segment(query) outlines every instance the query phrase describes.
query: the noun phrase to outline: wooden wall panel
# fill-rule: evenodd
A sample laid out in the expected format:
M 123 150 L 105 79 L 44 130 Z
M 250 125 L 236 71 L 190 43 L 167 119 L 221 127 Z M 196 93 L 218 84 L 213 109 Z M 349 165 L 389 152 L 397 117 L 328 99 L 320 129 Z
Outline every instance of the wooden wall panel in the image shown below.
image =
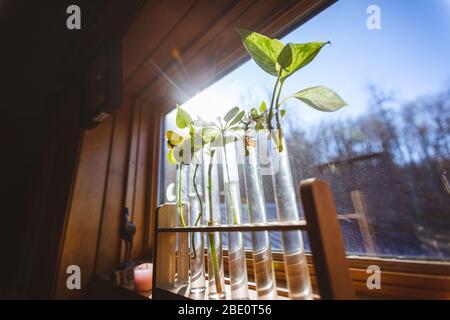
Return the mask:
M 130 115 L 131 119 L 130 131 L 130 135 L 128 143 L 129 153 L 128 152 L 127 167 L 125 190 L 125 200 L 123 206 L 128 208 L 130 212 L 130 216 L 131 220 L 134 220 L 134 206 L 136 183 L 137 163 L 139 147 L 139 133 L 141 124 L 139 120 L 140 118 L 141 110 L 134 105 Z M 121 242 L 120 249 L 120 259 L 123 259 L 125 256 L 125 248 Z M 133 249 L 137 246 L 133 245 Z
M 150 122 L 149 115 L 149 108 L 145 106 L 139 106 L 139 128 L 137 146 L 136 167 L 133 198 L 133 205 L 132 209 L 133 213 L 133 221 L 136 226 L 136 234 L 134 240 L 132 252 L 132 257 L 135 259 L 139 259 L 143 258 L 146 243 L 145 238 L 147 234 L 147 222 L 148 218 L 147 211 L 148 199 L 149 163 L 148 158 L 149 154 L 148 150 L 149 144 L 149 126 Z
M 184 72 L 183 67 L 184 57 L 193 45 L 198 46 L 200 38 L 214 30 L 217 23 L 225 19 L 229 24 L 230 12 L 236 15 L 240 15 L 256 0 L 243 0 L 239 1 L 196 1 L 191 8 L 187 11 L 167 34 L 155 49 L 148 53 L 144 60 L 140 62 L 139 68 L 133 74 L 133 76 L 128 78 L 125 84 L 126 92 L 134 96 L 139 94 L 157 80 L 162 80 L 166 82 L 171 82 L 170 75 L 166 78 L 165 74 L 169 66 L 173 65 L 177 67 L 179 71 Z M 191 75 L 187 81 L 192 81 L 196 75 Z M 188 93 L 183 98 L 187 99 L 189 94 L 194 93 L 184 90 Z M 175 55 L 173 50 L 177 50 L 179 58 Z M 173 90 L 179 83 L 171 87 Z M 155 95 L 161 93 L 154 90 Z
M 83 298 L 94 275 L 109 277 L 111 270 L 124 258 L 123 245 L 119 235 L 119 227 L 124 208 L 128 207 L 132 214 L 131 218 L 137 226 L 132 255 L 136 259 L 142 259 L 148 244 L 147 240 L 148 184 L 149 109 L 137 108 L 128 101 L 117 112 L 113 118 L 91 130 L 85 131 L 82 143 L 82 148 L 70 206 L 60 261 L 56 297 L 61 298 Z M 66 267 L 71 264 L 80 265 L 82 272 L 82 291 L 70 291 L 66 289 Z
M 2 181 L 0 194 L 4 197 L 2 203 L 2 226 L 7 226 L 0 234 L 2 246 L 3 263 L 0 264 L 0 298 L 49 298 L 54 284 L 56 265 L 55 261 L 58 255 L 62 230 L 76 162 L 81 129 L 80 110 L 80 93 L 75 89 L 52 95 L 47 104 L 48 111 L 39 116 L 23 117 L 2 114 L 0 138 L 3 152 L 1 157 Z
M 81 123 L 83 98 L 81 90 L 85 65 L 102 45 L 122 36 L 145 0 L 54 0 L 32 1 L 2 0 L 0 6 L 0 36 L 2 43 L 0 66 L 2 77 L 0 112 L 0 143 L 2 147 L 1 167 L 2 226 L 7 226 L 0 234 L 0 242 L 6 246 L 2 253 L 3 259 L 0 265 L 0 298 L 47 298 L 53 296 L 58 267 L 57 258 L 60 254 L 60 243 L 63 238 L 64 224 L 70 203 L 70 197 L 77 164 L 82 128 Z M 77 31 L 66 29 L 66 8 L 74 2 L 82 8 L 82 29 Z
M 84 297 L 87 287 L 94 275 L 108 277 L 112 269 L 124 257 L 123 246 L 118 231 L 123 210 L 127 206 L 131 213 L 131 218 L 136 225 L 137 231 L 134 240 L 132 255 L 133 259 L 142 259 L 147 254 L 149 221 L 148 209 L 149 179 L 149 146 L 151 142 L 151 109 L 128 102 L 116 112 L 113 118 L 93 129 L 85 132 L 82 142 L 82 148 L 69 211 L 59 267 L 56 298 L 77 298 Z M 66 267 L 72 264 L 80 265 L 82 272 L 82 291 L 70 291 L 66 289 Z
M 176 26 L 166 37 L 161 43 L 152 53 L 152 55 L 147 57 L 147 60 L 151 60 L 157 64 L 160 69 L 166 70 L 171 63 L 177 64 L 182 74 L 184 74 L 183 65 L 183 56 L 193 45 L 198 43 L 199 39 L 205 35 L 210 33 L 212 28 L 224 17 L 227 17 L 228 12 L 237 7 L 241 7 L 241 11 L 237 14 L 242 14 L 246 7 L 252 4 L 256 0 L 246 0 L 242 1 L 232 0 L 217 0 L 213 1 L 207 0 L 198 0 L 179 22 Z
M 34 184 L 38 191 L 30 202 L 30 210 L 34 212 L 28 225 L 29 229 L 27 233 L 29 238 L 24 243 L 31 254 L 27 256 L 28 260 L 21 265 L 28 268 L 32 265 L 27 293 L 29 297 L 44 297 L 49 298 L 54 287 L 57 267 L 55 260 L 58 256 L 59 248 L 59 241 L 63 232 L 66 211 L 77 161 L 81 134 L 81 96 L 78 88 L 73 88 L 57 96 L 50 113 L 50 123 L 46 139 L 45 157 L 43 161 L 43 169 Z M 54 228 L 47 228 L 50 224 Z M 43 246 L 47 250 L 40 250 Z M 26 274 L 25 270 L 22 275 Z
M 140 123 L 139 119 L 140 115 L 140 110 L 137 108 L 133 108 L 131 117 L 132 117 L 131 129 L 130 130 L 131 133 L 129 141 L 129 155 L 127 172 L 126 193 L 125 202 L 125 206 L 132 210 L 134 206 L 134 195 L 136 175 L 137 159 L 139 137 Z
M 126 83 L 138 70 L 142 64 L 160 44 L 184 15 L 188 12 L 195 2 L 194 0 L 174 0 L 170 1 L 147 1 L 128 31 L 123 41 L 124 53 L 123 51 L 124 67 L 124 79 Z
M 85 131 L 82 142 L 82 147 L 69 211 L 66 220 L 66 228 L 60 260 L 56 292 L 56 298 L 82 298 L 94 272 L 97 248 L 97 242 L 99 231 L 107 172 L 111 141 L 113 120 L 109 119 L 94 129 Z M 66 286 L 66 270 L 69 265 L 78 265 L 81 269 L 81 276 L 82 290 L 68 290 Z
M 106 186 L 103 205 L 100 231 L 98 239 L 98 245 L 96 257 L 96 268 L 95 273 L 102 276 L 110 274 L 112 267 L 118 264 L 120 259 L 120 252 L 121 240 L 118 232 L 123 210 L 128 162 L 129 132 L 131 124 L 131 107 L 130 103 L 125 103 L 123 107 L 119 109 L 114 118 L 114 124 L 108 171 L 105 184 Z
M 149 258 L 153 256 L 153 227 L 157 205 L 159 201 L 158 198 L 159 194 L 158 190 L 161 149 L 166 146 L 161 145 L 161 138 L 162 120 L 155 108 L 151 108 L 150 118 L 151 122 L 150 129 L 150 144 L 148 152 L 149 152 L 149 161 L 148 165 L 149 169 L 148 173 L 150 178 L 148 186 L 149 200 L 147 211 L 148 218 L 147 227 L 148 235 L 147 233 L 146 240 L 148 244 L 146 247 L 146 254 Z

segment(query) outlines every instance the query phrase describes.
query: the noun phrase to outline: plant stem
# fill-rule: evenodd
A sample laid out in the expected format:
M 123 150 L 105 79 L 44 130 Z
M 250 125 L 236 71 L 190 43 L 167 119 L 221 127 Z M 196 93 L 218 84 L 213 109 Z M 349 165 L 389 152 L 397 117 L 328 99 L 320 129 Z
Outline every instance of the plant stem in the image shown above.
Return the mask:
M 210 161 L 208 165 L 208 181 L 207 185 L 208 193 L 209 207 L 209 211 L 210 217 L 209 215 L 209 220 L 212 221 L 214 220 L 212 204 L 212 176 L 213 160 L 215 152 L 215 150 L 212 150 L 210 156 Z
M 216 287 L 217 292 L 221 292 L 222 290 L 219 271 L 219 264 L 217 256 L 215 241 L 213 232 L 208 234 L 208 238 L 210 243 L 210 248 L 211 252 L 213 269 Z M 212 203 L 212 177 L 213 161 L 215 150 L 212 150 L 210 156 L 210 161 L 208 165 L 208 180 L 207 187 L 208 191 L 209 207 L 209 225 L 214 225 L 214 219 Z
M 184 219 L 184 215 L 182 201 L 181 197 L 182 191 L 182 164 L 180 164 L 179 167 L 178 186 L 178 197 L 177 202 L 179 217 L 179 221 L 181 225 L 181 226 L 185 227 L 186 225 Z
M 280 154 L 283 150 L 284 149 L 283 144 L 282 129 L 280 116 L 279 107 L 280 107 L 279 100 L 282 88 L 283 88 L 284 83 L 283 79 L 280 83 L 275 105 L 276 105 L 276 118 L 278 133 L 278 151 Z
M 203 216 L 203 206 L 202 201 L 200 195 L 198 191 L 196 179 L 197 173 L 199 166 L 199 164 L 196 164 L 195 167 L 193 179 L 193 183 L 197 198 L 199 202 L 200 207 L 200 211 L 194 224 L 196 227 L 201 220 Z M 196 250 L 194 242 L 194 237 L 195 233 L 192 233 L 191 238 L 192 247 L 193 247 L 194 258 L 195 260 L 197 256 L 196 254 Z
M 194 176 L 193 179 L 194 179 L 193 183 L 197 198 L 199 202 L 200 206 L 200 211 L 197 218 L 195 222 L 195 226 L 197 226 L 203 216 L 203 206 L 202 201 L 200 195 L 198 191 L 196 180 L 197 173 L 199 166 L 199 164 L 196 164 L 194 172 Z
M 247 157 L 249 153 L 248 143 L 249 135 L 249 129 L 250 123 L 246 123 L 245 125 L 244 132 L 244 149 L 245 157 Z
M 267 125 L 269 132 L 273 129 L 272 125 L 273 111 L 273 107 L 275 99 L 275 96 L 278 85 L 280 81 L 280 74 L 277 78 L 273 91 L 270 105 L 269 112 L 267 120 Z

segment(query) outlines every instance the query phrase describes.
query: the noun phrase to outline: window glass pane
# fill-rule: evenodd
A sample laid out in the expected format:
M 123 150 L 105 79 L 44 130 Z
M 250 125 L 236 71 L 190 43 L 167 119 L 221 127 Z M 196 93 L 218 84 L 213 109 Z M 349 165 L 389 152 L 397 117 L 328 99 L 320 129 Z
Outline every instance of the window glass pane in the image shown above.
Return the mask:
M 401 0 L 376 0 L 381 16 L 381 30 L 370 30 L 367 25 L 368 8 L 374 1 L 341 0 L 284 38 L 282 42 L 332 41 L 332 46 L 326 46 L 313 62 L 288 80 L 283 91 L 285 96 L 311 86 L 324 85 L 334 89 L 347 101 L 348 106 L 335 113 L 321 113 L 293 100 L 287 103 L 287 115 L 284 123 L 293 174 L 295 181 L 313 177 L 323 178 L 331 184 L 340 215 L 355 214 L 341 220 L 347 253 L 418 259 L 450 260 L 450 2 L 442 0 L 421 1 Z M 254 62 L 249 61 L 183 105 L 191 114 L 213 119 L 235 105 L 247 110 L 258 105 L 263 100 L 268 101 L 273 87 L 274 79 L 259 69 Z M 174 197 L 169 184 L 175 182 L 175 168 L 166 163 L 165 154 L 161 185 L 161 202 L 173 201 Z M 272 219 L 277 219 L 270 176 L 264 176 L 264 185 L 268 211 Z M 164 119 L 165 129 L 174 129 L 175 112 L 169 112 Z M 275 248 L 279 249 L 280 242 L 275 240 Z

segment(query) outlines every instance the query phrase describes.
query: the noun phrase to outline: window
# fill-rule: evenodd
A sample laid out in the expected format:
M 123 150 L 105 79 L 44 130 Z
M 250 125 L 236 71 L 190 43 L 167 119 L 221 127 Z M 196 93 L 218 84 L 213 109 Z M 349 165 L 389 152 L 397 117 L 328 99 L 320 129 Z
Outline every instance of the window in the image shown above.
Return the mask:
M 319 15 L 281 40 L 288 42 L 331 41 L 332 45 L 321 52 L 314 62 L 295 75 L 295 79 L 288 82 L 284 92 L 291 93 L 310 86 L 325 85 L 336 90 L 347 102 L 349 106 L 333 114 L 324 114 L 293 103 L 287 107 L 285 126 L 294 181 L 314 177 L 322 178 L 331 184 L 338 209 L 347 252 L 351 254 L 426 260 L 450 260 L 450 110 L 450 5 L 448 1 L 402 1 L 379 0 L 377 4 L 381 10 L 381 30 L 369 30 L 366 25 L 370 1 L 341 0 Z M 248 110 L 270 97 L 273 79 L 261 71 L 253 61 L 249 61 L 187 102 L 182 106 L 192 114 L 213 119 L 235 105 Z M 169 165 L 164 158 L 160 186 L 160 203 L 175 201 L 171 185 L 175 180 L 175 167 Z M 276 219 L 271 179 L 266 175 L 264 185 L 269 218 Z M 175 111 L 164 115 L 164 130 L 173 129 Z M 274 234 L 273 249 L 280 249 L 280 243 Z

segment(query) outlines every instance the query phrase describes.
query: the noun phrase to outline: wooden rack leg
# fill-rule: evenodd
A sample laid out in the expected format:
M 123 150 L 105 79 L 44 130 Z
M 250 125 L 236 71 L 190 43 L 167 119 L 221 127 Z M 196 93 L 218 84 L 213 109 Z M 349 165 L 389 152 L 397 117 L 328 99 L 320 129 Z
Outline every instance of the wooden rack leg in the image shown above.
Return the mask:
M 337 217 L 337 213 L 330 187 L 326 182 L 315 179 L 310 179 L 301 182 L 300 187 L 300 192 L 306 220 L 308 225 L 307 229 L 315 267 L 318 286 L 320 295 L 322 299 L 356 299 L 354 292 L 345 255 L 345 251 L 341 232 Z
M 176 227 L 176 206 L 168 204 L 167 205 L 163 205 L 157 208 L 156 212 L 155 221 L 154 244 L 154 249 L 153 264 L 154 268 L 153 273 L 153 287 L 166 287 L 174 284 L 175 280 L 176 258 L 176 233 L 159 233 L 156 231 L 158 227 Z

